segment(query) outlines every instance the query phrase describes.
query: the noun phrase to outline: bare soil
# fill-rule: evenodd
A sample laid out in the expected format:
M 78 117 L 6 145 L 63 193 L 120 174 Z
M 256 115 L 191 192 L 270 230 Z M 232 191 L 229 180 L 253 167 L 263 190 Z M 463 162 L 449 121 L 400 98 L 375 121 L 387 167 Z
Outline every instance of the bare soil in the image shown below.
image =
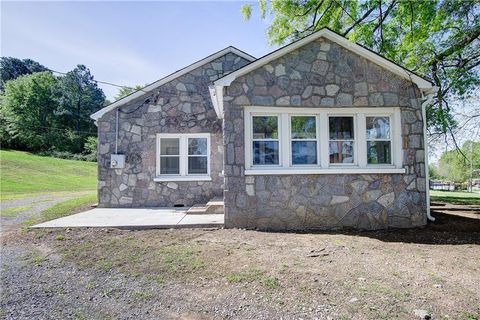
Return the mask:
M 412 319 L 429 316 L 435 319 L 478 319 L 480 315 L 480 211 L 475 207 L 465 207 L 434 213 L 436 221 L 421 229 L 395 230 L 372 232 L 273 233 L 244 230 L 198 229 L 133 231 L 110 229 L 80 229 L 20 230 L 2 235 L 1 288 L 0 317 L 7 319 L 141 319 L 171 318 L 176 319 L 314 319 Z

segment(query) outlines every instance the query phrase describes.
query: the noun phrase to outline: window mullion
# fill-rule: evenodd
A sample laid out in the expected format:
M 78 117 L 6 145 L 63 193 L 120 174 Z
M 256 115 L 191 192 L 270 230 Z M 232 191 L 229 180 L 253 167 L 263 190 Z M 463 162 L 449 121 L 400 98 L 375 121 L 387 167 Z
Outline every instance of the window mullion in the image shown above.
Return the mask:
M 359 167 L 366 167 L 367 163 L 367 153 L 366 124 L 366 118 L 364 113 L 359 113 L 357 116 L 357 130 L 356 134 L 358 163 Z
M 319 148 L 320 152 L 320 159 L 319 163 L 320 163 L 322 168 L 327 168 L 329 165 L 329 152 L 328 148 L 329 144 L 328 130 L 328 119 L 327 114 L 325 111 L 321 111 L 318 117 L 319 117 L 319 134 L 320 144 L 318 148 Z
M 281 120 L 279 124 L 279 129 L 278 127 L 279 132 L 278 139 L 279 137 L 280 157 L 281 155 L 280 162 L 281 167 L 288 167 L 291 165 L 290 148 L 291 150 L 290 143 L 290 133 L 289 116 L 287 113 L 283 113 L 278 116 Z
M 188 137 L 184 136 L 180 136 L 180 150 L 179 154 L 180 160 L 180 175 L 182 176 L 186 176 L 187 174 L 188 150 Z

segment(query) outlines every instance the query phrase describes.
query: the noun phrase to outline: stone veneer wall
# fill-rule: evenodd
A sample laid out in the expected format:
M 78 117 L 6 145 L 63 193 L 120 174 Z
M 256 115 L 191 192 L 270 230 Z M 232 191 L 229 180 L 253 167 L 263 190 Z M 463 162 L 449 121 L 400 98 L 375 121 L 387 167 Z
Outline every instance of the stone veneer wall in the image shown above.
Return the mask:
M 205 203 L 213 197 L 222 195 L 224 178 L 221 174 L 223 167 L 223 148 L 221 123 L 218 119 L 211 102 L 208 86 L 218 78 L 245 65 L 249 62 L 231 52 L 166 84 L 121 108 L 119 123 L 119 131 L 118 152 L 126 155 L 126 165 L 124 169 L 110 169 L 110 156 L 115 150 L 115 110 L 109 112 L 98 120 L 99 147 L 98 154 L 98 181 L 99 207 L 129 207 L 172 206 L 179 204 L 190 206 L 196 203 Z M 211 133 L 211 146 L 210 169 L 212 181 L 172 182 L 153 182 L 156 175 L 156 133 L 206 133 Z
M 226 90 L 224 97 L 224 143 L 226 150 L 224 157 L 226 227 L 239 227 L 280 230 L 295 229 L 334 229 L 348 227 L 363 229 L 378 229 L 390 227 L 412 227 L 426 224 L 426 206 L 423 126 L 419 90 L 410 82 L 405 80 L 334 43 L 322 38 L 283 56 L 264 66 L 236 79 Z M 401 117 L 405 174 L 286 175 L 245 176 L 244 135 L 244 105 L 267 106 L 340 107 L 401 107 Z

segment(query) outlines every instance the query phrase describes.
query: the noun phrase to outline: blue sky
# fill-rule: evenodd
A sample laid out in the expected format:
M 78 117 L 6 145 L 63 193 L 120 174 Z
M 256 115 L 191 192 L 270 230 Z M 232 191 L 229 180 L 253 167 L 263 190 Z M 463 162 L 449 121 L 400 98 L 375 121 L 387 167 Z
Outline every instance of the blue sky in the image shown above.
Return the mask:
M 255 10 L 250 21 L 245 22 L 240 13 L 241 1 L 209 2 L 80 2 L 9 2 L 1 1 L 1 55 L 33 59 L 54 70 L 65 72 L 71 70 L 78 64 L 84 64 L 89 67 L 95 79 L 130 86 L 152 82 L 216 51 L 232 45 L 257 57 L 264 55 L 274 49 L 268 46 L 266 34 L 267 22 L 258 18 L 258 10 Z M 107 85 L 100 85 L 110 100 L 118 89 Z

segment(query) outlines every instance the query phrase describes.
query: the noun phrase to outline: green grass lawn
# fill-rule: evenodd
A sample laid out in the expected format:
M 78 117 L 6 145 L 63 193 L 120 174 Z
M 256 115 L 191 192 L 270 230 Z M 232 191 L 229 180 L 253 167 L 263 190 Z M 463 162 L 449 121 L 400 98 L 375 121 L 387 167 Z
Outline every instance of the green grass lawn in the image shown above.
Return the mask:
M 96 190 L 97 167 L 96 163 L 39 156 L 25 152 L 6 150 L 0 150 L 0 201 L 25 197 L 34 194 L 49 192 L 62 192 Z
M 473 193 L 461 191 L 447 191 L 431 190 L 430 192 L 431 202 L 443 202 L 462 205 L 480 205 L 480 192 L 473 192 Z

